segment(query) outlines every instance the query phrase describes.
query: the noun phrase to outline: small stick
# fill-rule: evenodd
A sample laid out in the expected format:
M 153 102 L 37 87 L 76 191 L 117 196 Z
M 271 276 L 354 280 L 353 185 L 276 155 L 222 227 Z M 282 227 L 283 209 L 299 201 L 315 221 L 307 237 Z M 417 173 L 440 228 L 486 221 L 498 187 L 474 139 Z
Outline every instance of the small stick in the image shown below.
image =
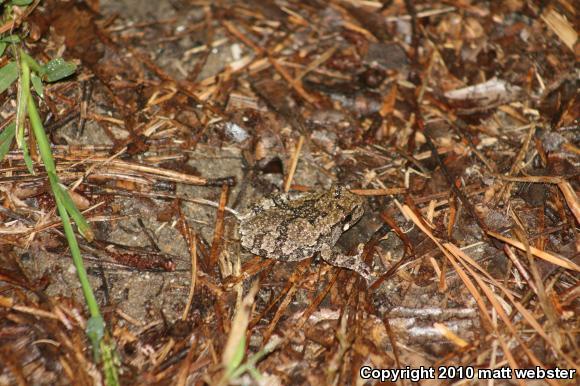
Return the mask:
M 187 303 L 182 316 L 182 320 L 186 321 L 193 300 L 195 289 L 197 273 L 197 241 L 196 232 L 192 233 L 189 227 L 185 221 L 183 222 L 184 229 L 189 247 L 190 254 L 191 260 L 191 280 Z
M 292 182 L 296 169 L 299 157 L 304 141 L 304 137 L 302 134 L 299 139 L 298 143 L 292 157 L 288 174 L 284 186 L 284 192 L 288 192 Z

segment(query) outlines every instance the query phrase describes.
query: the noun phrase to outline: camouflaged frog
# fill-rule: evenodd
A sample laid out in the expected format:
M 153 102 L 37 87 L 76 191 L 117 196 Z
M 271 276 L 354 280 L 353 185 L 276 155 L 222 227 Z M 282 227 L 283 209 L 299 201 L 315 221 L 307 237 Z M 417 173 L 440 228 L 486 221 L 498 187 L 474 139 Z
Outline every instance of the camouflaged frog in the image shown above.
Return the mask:
M 352 193 L 345 187 L 336 185 L 327 191 L 308 193 L 292 198 L 287 194 L 275 194 L 253 205 L 240 218 L 241 245 L 246 250 L 260 256 L 281 261 L 299 261 L 310 257 L 319 251 L 322 259 L 331 265 L 356 271 L 370 284 L 373 278 L 370 269 L 360 258 L 362 251 L 362 244 L 359 245 L 358 255 L 347 256 L 335 250 L 335 245 L 342 233 L 348 230 L 360 219 L 364 212 L 363 199 Z

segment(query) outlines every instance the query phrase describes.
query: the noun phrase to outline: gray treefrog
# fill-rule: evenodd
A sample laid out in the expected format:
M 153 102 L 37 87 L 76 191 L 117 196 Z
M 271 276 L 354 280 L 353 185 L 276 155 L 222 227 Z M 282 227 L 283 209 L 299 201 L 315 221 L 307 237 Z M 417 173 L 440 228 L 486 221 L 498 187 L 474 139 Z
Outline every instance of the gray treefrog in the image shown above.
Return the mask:
M 275 194 L 251 206 L 240 218 L 241 245 L 246 250 L 260 256 L 281 261 L 299 261 L 310 257 L 319 251 L 322 259 L 331 265 L 356 271 L 370 284 L 373 280 L 370 268 L 359 258 L 363 251 L 360 243 L 358 254 L 354 256 L 347 256 L 335 250 L 335 245 L 340 236 L 358 221 L 364 213 L 363 200 L 343 186 L 335 185 L 326 191 L 305 193 L 293 199 L 287 194 Z

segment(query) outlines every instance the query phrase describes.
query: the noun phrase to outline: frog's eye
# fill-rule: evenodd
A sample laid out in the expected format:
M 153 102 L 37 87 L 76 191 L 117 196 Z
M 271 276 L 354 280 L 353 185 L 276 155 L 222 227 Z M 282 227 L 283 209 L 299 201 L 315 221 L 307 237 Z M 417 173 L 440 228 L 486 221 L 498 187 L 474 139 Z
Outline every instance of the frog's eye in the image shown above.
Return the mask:
M 350 213 L 344 218 L 343 222 L 345 223 L 344 228 L 345 228 L 344 230 L 348 229 L 349 225 L 352 220 L 352 213 Z

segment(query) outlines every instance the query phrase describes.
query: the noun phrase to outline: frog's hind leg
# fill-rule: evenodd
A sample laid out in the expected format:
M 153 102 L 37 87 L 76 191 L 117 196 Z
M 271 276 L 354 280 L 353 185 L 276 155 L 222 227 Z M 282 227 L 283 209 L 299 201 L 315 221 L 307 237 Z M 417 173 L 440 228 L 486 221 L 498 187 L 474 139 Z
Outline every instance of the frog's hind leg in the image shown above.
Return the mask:
M 368 265 L 361 260 L 362 254 L 363 244 L 360 244 L 358 248 L 358 253 L 353 256 L 348 256 L 344 254 L 335 252 L 331 248 L 323 247 L 320 254 L 322 259 L 329 264 L 336 267 L 345 268 L 354 271 L 363 277 L 369 286 L 374 280 L 371 270 Z

